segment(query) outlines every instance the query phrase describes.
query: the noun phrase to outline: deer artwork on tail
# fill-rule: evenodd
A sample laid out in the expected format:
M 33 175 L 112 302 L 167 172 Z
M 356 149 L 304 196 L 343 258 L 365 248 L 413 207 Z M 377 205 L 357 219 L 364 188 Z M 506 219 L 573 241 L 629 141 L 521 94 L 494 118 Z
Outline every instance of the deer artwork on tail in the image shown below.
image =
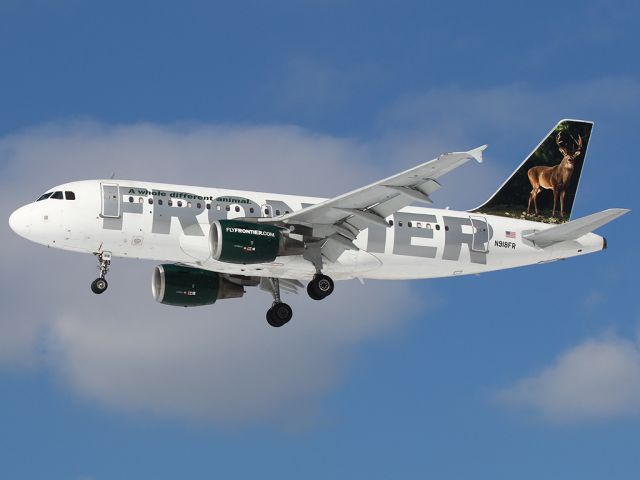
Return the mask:
M 528 170 L 528 177 L 532 187 L 529 198 L 527 213 L 530 213 L 532 202 L 534 206 L 536 215 L 538 216 L 537 197 L 542 188 L 553 190 L 553 207 L 552 216 L 555 217 L 557 205 L 558 197 L 560 198 L 560 218 L 564 217 L 564 202 L 566 191 L 569 186 L 576 160 L 582 154 L 582 137 L 578 135 L 578 139 L 571 138 L 575 147 L 572 152 L 566 144 L 563 132 L 559 132 L 556 138 L 556 142 L 563 157 L 560 163 L 554 166 L 539 166 L 533 167 Z

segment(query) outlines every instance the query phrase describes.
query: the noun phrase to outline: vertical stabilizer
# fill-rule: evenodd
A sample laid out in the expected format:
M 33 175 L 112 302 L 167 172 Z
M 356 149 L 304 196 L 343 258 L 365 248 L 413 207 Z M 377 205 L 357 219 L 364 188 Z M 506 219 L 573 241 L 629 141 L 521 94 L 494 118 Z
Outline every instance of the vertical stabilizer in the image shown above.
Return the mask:
M 500 188 L 481 206 L 472 212 L 525 219 L 548 223 L 560 223 L 569 221 L 593 125 L 592 122 L 576 120 L 561 120 L 550 132 Z

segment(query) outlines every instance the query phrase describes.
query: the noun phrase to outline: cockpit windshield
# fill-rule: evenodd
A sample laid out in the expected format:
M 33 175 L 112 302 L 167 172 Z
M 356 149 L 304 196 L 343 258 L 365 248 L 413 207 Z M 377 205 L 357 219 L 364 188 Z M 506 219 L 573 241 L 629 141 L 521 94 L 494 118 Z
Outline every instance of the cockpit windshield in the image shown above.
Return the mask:
M 53 193 L 54 192 L 49 192 L 44 194 L 37 199 L 37 201 L 41 201 L 49 198 Z
M 53 192 L 47 192 L 40 197 L 35 201 L 42 201 L 48 199 L 53 199 L 64 200 L 62 199 L 71 200 L 75 200 L 77 195 L 72 191 L 65 191 L 64 193 L 61 191 L 57 191 Z

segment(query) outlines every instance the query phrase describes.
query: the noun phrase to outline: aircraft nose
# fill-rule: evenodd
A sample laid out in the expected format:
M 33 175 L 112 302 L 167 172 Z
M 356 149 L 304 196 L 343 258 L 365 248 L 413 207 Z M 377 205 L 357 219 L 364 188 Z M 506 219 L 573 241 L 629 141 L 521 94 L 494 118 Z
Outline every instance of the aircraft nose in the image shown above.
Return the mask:
M 27 206 L 25 206 L 18 209 L 12 213 L 9 219 L 9 224 L 12 230 L 19 235 L 24 237 L 29 233 L 31 226 L 30 216 L 30 212 Z

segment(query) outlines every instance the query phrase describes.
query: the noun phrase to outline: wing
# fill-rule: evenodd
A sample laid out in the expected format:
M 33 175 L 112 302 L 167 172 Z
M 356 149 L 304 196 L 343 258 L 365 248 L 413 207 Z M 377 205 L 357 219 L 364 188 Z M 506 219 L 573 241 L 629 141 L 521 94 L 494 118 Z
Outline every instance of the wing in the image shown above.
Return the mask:
M 441 187 L 438 179 L 447 173 L 473 159 L 482 163 L 482 154 L 487 144 L 467 152 L 457 152 L 444 154 L 435 159 L 369 185 L 286 215 L 274 218 L 260 218 L 259 222 L 264 222 L 307 227 L 309 236 L 317 238 L 322 256 L 333 262 L 347 249 L 358 249 L 353 243 L 359 232 L 373 225 L 388 226 L 386 217 L 417 201 L 432 203 L 429 195 Z M 316 257 L 314 264 L 319 263 Z

